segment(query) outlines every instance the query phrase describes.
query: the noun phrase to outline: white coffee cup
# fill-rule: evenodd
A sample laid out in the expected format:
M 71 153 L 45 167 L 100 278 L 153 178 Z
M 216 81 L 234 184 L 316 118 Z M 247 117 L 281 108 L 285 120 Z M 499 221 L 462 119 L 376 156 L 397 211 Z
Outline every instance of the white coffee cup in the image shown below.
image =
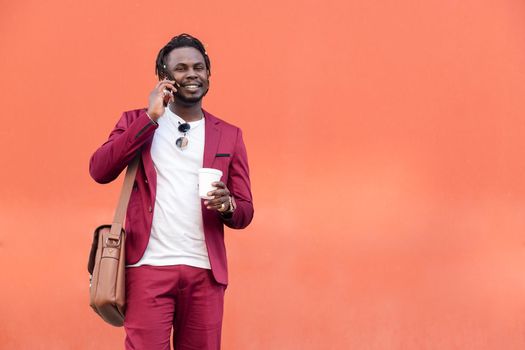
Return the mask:
M 213 182 L 220 181 L 222 174 L 223 174 L 221 170 L 210 168 L 202 168 L 198 170 L 199 184 L 199 194 L 200 198 L 205 199 L 211 199 L 214 197 L 209 197 L 207 193 L 213 191 L 217 189 L 215 186 L 211 186 Z

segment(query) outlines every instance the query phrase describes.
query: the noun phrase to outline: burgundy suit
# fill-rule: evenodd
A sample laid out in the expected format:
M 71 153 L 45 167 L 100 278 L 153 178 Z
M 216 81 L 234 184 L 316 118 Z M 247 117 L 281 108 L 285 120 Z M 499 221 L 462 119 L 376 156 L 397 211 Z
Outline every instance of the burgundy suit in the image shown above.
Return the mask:
M 150 152 L 153 136 L 158 125 L 147 116 L 145 109 L 125 111 L 107 140 L 93 155 L 90 161 L 90 174 L 98 183 L 107 183 L 113 181 L 122 171 L 139 151 L 141 155 L 141 162 L 138 169 L 134 186 L 127 210 L 126 225 L 126 256 L 127 264 L 134 264 L 141 258 L 148 244 L 152 223 L 156 191 L 156 174 Z M 244 228 L 251 222 L 254 212 L 250 187 L 249 171 L 246 150 L 240 129 L 204 111 L 205 121 L 205 139 L 203 167 L 220 169 L 223 173 L 223 179 L 235 200 L 236 208 L 231 218 L 227 219 L 214 210 L 208 210 L 203 204 L 202 211 L 205 239 L 214 280 L 225 286 L 228 282 L 227 263 L 224 239 L 224 225 L 236 229 Z

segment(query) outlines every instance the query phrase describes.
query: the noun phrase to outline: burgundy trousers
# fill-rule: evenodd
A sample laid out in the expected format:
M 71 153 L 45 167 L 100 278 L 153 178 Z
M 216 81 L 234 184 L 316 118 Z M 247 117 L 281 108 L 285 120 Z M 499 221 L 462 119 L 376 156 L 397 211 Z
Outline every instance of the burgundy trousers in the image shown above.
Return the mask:
M 224 294 L 225 286 L 217 283 L 214 279 L 210 270 L 183 265 L 163 266 L 144 266 L 126 268 L 126 301 L 127 305 L 124 325 L 126 333 L 125 348 L 129 350 L 169 350 L 171 333 L 173 328 L 173 346 L 175 350 L 216 350 L 220 349 Z

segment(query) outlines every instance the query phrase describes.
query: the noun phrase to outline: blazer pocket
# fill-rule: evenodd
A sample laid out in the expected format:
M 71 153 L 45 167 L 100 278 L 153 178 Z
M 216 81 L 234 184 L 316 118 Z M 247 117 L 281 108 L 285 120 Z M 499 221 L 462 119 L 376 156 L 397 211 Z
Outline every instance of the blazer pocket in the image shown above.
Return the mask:
M 228 175 L 228 171 L 232 158 L 231 159 L 231 154 L 227 153 L 217 153 L 215 156 L 212 167 L 220 170 L 224 173 L 223 174 L 222 178 L 225 183 Z

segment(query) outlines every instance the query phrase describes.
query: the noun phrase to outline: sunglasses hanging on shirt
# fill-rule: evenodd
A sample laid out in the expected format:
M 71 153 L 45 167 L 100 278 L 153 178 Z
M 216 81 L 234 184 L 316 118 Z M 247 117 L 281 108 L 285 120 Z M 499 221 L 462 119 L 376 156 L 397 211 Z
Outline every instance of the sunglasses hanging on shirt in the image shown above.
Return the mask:
M 176 139 L 175 143 L 178 148 L 182 150 L 186 149 L 188 145 L 189 140 L 186 136 L 187 133 L 190 129 L 190 124 L 188 123 L 180 123 L 179 121 L 178 131 L 182 133 L 184 135 Z

